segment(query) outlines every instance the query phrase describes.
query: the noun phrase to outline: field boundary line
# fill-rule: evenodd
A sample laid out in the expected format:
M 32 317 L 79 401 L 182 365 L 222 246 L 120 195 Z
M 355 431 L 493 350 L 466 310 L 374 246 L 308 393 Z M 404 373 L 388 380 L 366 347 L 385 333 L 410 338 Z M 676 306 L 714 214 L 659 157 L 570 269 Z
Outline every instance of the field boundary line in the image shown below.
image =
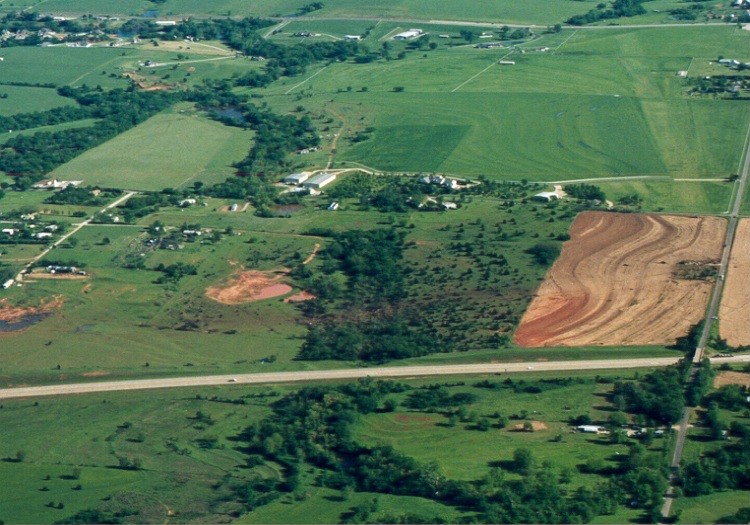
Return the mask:
M 695 59 L 695 57 L 691 57 L 691 59 L 687 69 L 685 70 L 686 72 L 686 76 L 689 76 L 689 72 L 692 66 Z
M 684 181 L 688 182 L 725 182 L 728 180 L 725 178 L 675 178 L 671 180 L 682 182 Z
M 399 27 L 396 27 L 396 28 L 385 34 L 385 35 L 378 39 L 378 41 L 384 41 L 391 37 L 391 35 L 396 34 L 403 28 Z
M 653 176 L 645 175 L 643 176 L 610 177 L 599 177 L 578 179 L 547 181 L 534 181 L 535 184 L 567 184 L 589 182 L 616 182 L 634 180 L 643 180 L 666 181 L 674 181 L 674 179 L 668 176 Z
M 576 35 L 579 30 L 580 29 L 575 29 L 572 34 L 557 46 L 552 52 L 552 54 L 554 54 L 565 44 L 574 36 Z
M 325 66 L 319 70 L 309 77 L 300 82 L 292 87 L 284 93 L 284 95 L 288 95 L 289 94 L 298 87 L 304 84 L 316 76 L 329 67 L 330 66 Z
M 495 60 L 493 58 L 493 62 L 485 68 L 462 83 L 451 91 L 451 93 L 458 91 L 462 87 L 488 70 L 497 64 L 498 60 L 503 60 L 512 54 L 513 54 L 514 50 L 511 51 L 499 59 Z

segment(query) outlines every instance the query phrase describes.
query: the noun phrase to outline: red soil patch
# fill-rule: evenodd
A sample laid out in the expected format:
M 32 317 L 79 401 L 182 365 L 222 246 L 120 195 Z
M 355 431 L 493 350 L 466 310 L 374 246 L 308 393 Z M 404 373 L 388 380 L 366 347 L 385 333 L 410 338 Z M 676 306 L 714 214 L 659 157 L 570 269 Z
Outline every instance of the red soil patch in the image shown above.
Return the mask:
M 6 299 L 0 300 L 0 321 L 4 321 L 10 323 L 17 323 L 23 321 L 23 319 L 29 316 L 46 313 L 50 313 L 62 306 L 63 300 L 62 296 L 57 296 L 45 304 L 43 301 L 38 307 L 23 307 L 11 306 Z
M 750 387 L 750 374 L 732 371 L 725 371 L 718 373 L 714 380 L 714 387 L 717 388 L 727 385 L 732 384 Z
M 206 290 L 206 295 L 210 298 L 223 304 L 233 305 L 262 300 L 280 296 L 290 292 L 294 289 L 286 284 L 279 282 L 285 275 L 275 275 L 258 271 L 243 271 L 235 276 L 226 286 L 218 287 L 211 287 Z
M 719 260 L 727 222 L 717 217 L 691 217 L 599 212 L 584 212 L 577 217 L 571 228 L 571 239 L 564 244 L 561 255 L 547 274 L 525 314 L 514 338 L 517 344 L 527 347 L 603 345 L 641 345 L 670 344 L 701 319 L 711 288 L 711 282 L 676 278 L 673 273 L 681 261 L 709 263 Z
M 298 293 L 290 296 L 284 299 L 284 303 L 289 303 L 302 302 L 315 299 L 317 297 L 312 294 L 306 291 L 302 291 Z

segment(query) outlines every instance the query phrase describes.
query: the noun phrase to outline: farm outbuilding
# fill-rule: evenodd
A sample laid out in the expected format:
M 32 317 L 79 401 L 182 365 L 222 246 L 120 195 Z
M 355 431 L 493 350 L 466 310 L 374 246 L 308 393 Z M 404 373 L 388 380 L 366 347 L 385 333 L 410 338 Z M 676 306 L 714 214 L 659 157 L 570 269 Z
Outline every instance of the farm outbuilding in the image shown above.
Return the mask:
M 298 185 L 303 183 L 308 180 L 311 174 L 308 172 L 300 172 L 298 173 L 294 173 L 284 178 L 283 182 L 287 184 L 291 184 Z
M 409 40 L 418 37 L 424 34 L 424 30 L 420 29 L 413 28 L 406 31 L 396 34 L 392 39 L 400 41 Z
M 541 200 L 549 202 L 553 200 L 555 200 L 559 199 L 559 195 L 555 192 L 542 192 L 533 196 L 532 198 L 536 200 Z
M 320 189 L 334 181 L 336 178 L 336 174 L 331 173 L 323 172 L 311 178 L 302 184 L 303 186 L 310 189 Z

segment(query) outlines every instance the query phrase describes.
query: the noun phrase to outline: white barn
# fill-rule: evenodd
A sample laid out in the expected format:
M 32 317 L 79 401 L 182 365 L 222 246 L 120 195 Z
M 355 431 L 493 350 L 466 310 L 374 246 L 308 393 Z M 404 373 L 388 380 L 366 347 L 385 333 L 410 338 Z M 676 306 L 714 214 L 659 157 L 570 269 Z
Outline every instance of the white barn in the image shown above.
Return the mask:
M 324 172 L 322 172 L 303 183 L 303 186 L 307 188 L 316 190 L 320 189 L 334 181 L 336 178 L 336 174 Z

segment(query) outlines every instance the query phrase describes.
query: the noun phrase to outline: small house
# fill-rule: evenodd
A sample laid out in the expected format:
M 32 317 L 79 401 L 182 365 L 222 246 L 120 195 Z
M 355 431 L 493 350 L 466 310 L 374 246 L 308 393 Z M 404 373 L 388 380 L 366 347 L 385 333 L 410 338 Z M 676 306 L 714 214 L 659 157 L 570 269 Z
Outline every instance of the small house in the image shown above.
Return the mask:
M 3 289 L 7 289 L 13 285 L 14 281 L 14 279 L 9 279 L 3 283 Z
M 339 206 L 339 203 L 337 202 L 333 202 L 327 207 L 328 211 L 334 211 L 338 210 Z

